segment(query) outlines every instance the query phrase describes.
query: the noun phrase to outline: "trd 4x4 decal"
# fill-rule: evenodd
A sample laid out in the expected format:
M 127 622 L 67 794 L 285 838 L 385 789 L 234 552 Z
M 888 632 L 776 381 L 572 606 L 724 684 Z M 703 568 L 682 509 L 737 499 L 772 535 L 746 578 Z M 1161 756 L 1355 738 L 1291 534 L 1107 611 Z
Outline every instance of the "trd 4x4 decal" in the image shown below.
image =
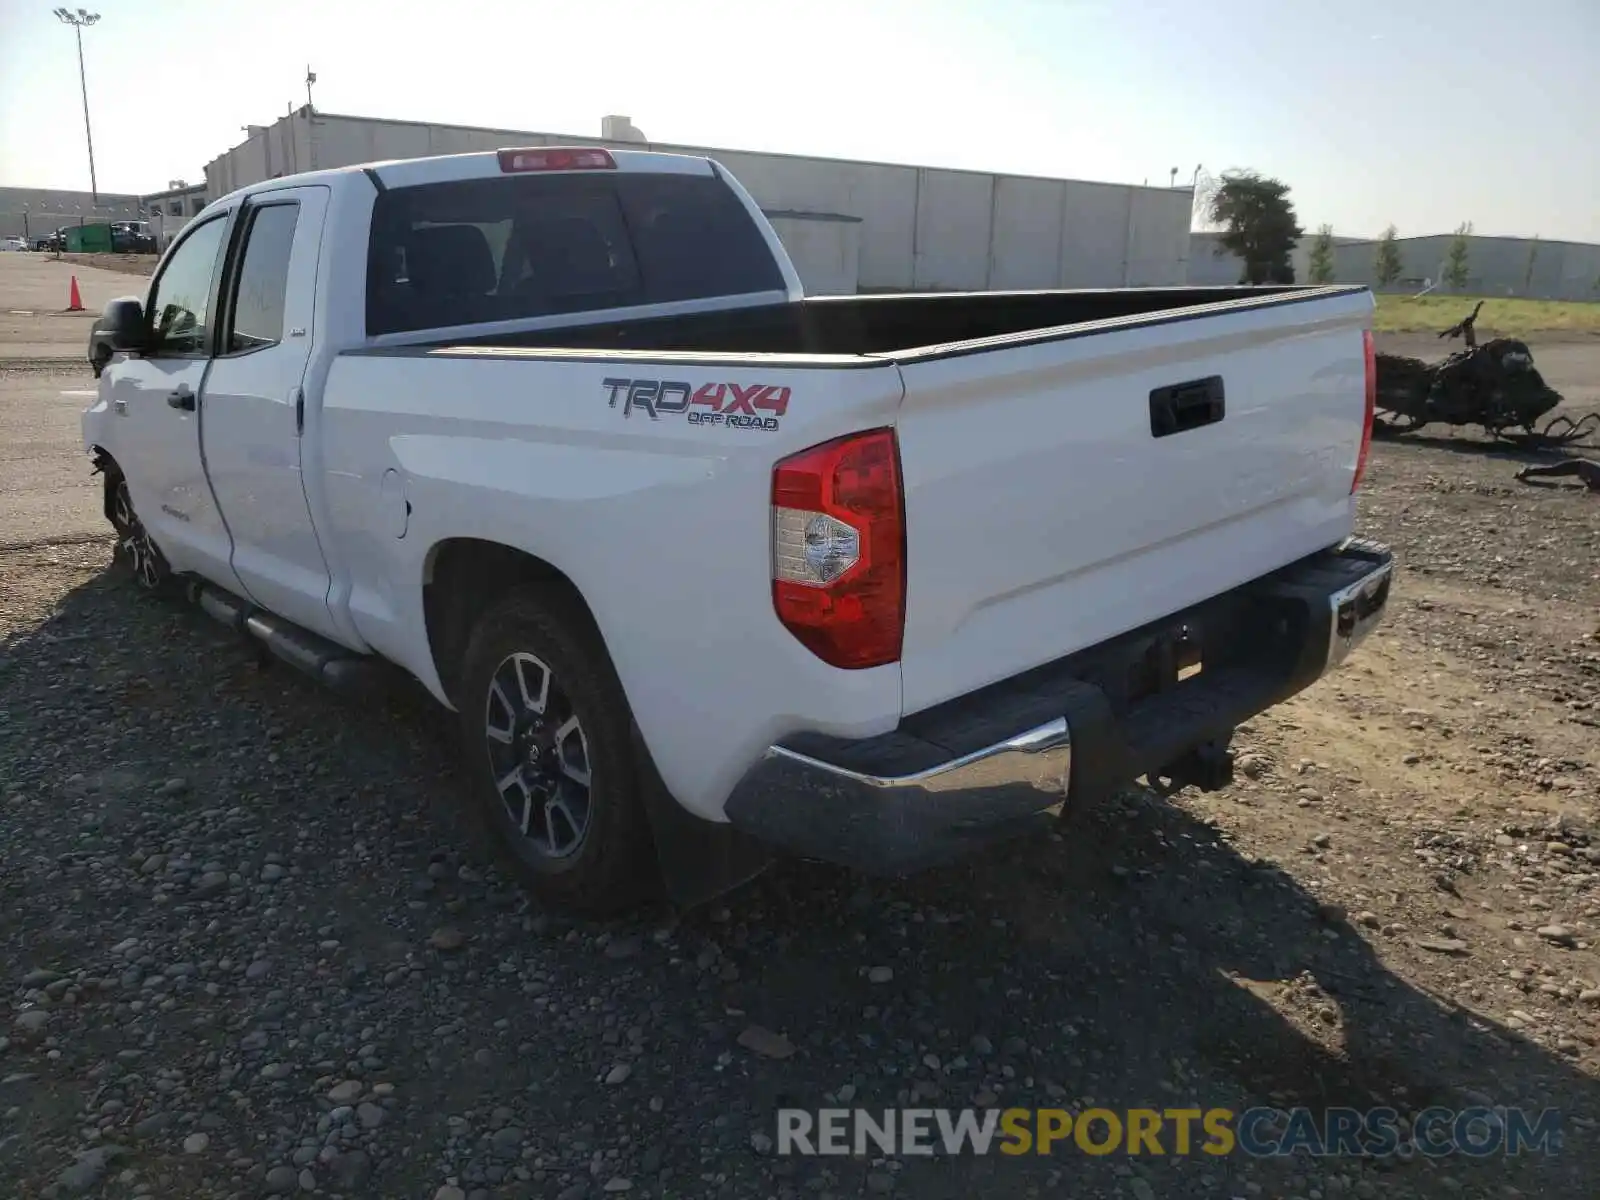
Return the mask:
M 665 416 L 684 415 L 690 424 L 758 429 L 774 431 L 780 427 L 779 418 L 785 415 L 791 394 L 789 386 L 725 383 L 704 384 L 697 389 L 687 382 L 607 378 L 601 384 L 609 393 L 608 405 L 616 409 L 620 404 L 625 419 L 636 410 L 647 412 L 653 421 Z

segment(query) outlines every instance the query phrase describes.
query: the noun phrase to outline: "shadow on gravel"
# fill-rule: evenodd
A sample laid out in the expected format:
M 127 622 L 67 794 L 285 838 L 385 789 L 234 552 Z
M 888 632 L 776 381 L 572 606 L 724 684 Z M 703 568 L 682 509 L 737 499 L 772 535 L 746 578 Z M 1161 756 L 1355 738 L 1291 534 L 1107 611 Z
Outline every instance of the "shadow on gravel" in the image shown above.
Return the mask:
M 1600 1085 L 1571 1061 L 1393 973 L 1337 906 L 1320 905 L 1300 880 L 1269 863 L 1243 859 L 1212 828 L 1141 787 L 1096 811 L 1077 814 L 1060 832 L 1060 842 L 1000 846 L 970 862 L 888 886 L 856 884 L 824 868 L 791 864 L 753 886 L 779 910 L 775 928 L 788 942 L 782 960 L 734 988 L 737 1005 L 774 1029 L 813 1026 L 816 997 L 832 996 L 833 1024 L 870 1030 L 885 1046 L 901 1038 L 921 1049 L 937 1032 L 1023 1039 L 1010 1060 L 1037 1085 L 1000 1096 L 999 1104 L 1125 1108 L 1388 1107 L 1409 1115 L 1430 1107 L 1508 1106 L 1592 1119 L 1600 1102 Z M 1426 1195 L 1476 1194 L 1591 1197 L 1597 1161 L 1589 1135 L 1567 1123 L 1561 1155 L 1382 1163 L 1354 1174 Z M 1197 1154 L 1189 1161 L 1143 1159 L 1158 1195 L 1202 1194 L 1204 1176 L 1276 1180 L 1268 1195 L 1292 1195 L 1351 1168 L 1348 1161 L 1258 1163 L 1241 1177 L 1239 1159 L 1218 1162 Z M 868 1084 L 853 1101 L 869 1105 L 967 1105 L 973 1094 L 926 1070 Z M 1038 1184 L 1053 1166 L 1068 1173 L 1097 1167 L 1072 1149 L 1065 1160 L 979 1161 L 961 1169 L 970 1184 Z M 854 920 L 818 920 L 818 897 L 853 889 L 843 909 L 888 915 L 894 956 L 849 949 Z M 875 989 L 859 977 L 866 962 L 893 966 L 893 984 Z M 915 1194 L 961 1196 L 962 1188 L 928 1184 Z M 967 911 L 970 917 L 947 924 L 924 914 Z
M 350 1023 L 385 1025 L 397 1062 L 387 1073 L 416 1107 L 379 1131 L 417 1144 L 345 1195 L 432 1195 L 447 1115 L 512 1106 L 517 1121 L 562 1140 L 571 1176 L 488 1178 L 492 1198 L 598 1195 L 609 1174 L 631 1175 L 633 1196 L 855 1195 L 887 1192 L 926 1200 L 972 1196 L 1484 1196 L 1591 1197 L 1598 1162 L 1589 1137 L 1568 1124 L 1560 1155 L 1373 1162 L 1176 1155 L 1169 1128 L 1159 1157 L 1090 1156 L 1065 1143 L 1050 1157 L 779 1159 L 769 1153 L 778 1107 L 830 1108 L 847 1086 L 854 1106 L 883 1107 L 1350 1108 L 1502 1105 L 1591 1117 L 1600 1111 L 1600 1087 L 1573 1062 L 1396 975 L 1373 944 L 1412 953 L 1319 903 L 1300 876 L 1240 855 L 1213 826 L 1139 788 L 1074 816 L 1052 837 L 1004 846 L 909 880 L 878 883 L 818 865 L 790 861 L 705 910 L 603 926 L 562 923 L 530 913 L 482 864 L 435 887 L 441 845 L 479 856 L 456 819 L 447 721 L 408 694 L 382 711 L 356 711 L 284 670 L 258 674 L 249 648 L 190 610 L 137 596 L 113 573 L 73 590 L 43 626 L 11 639 L 0 653 L 1 745 L 27 757 L 28 787 L 69 799 L 113 768 L 158 781 L 177 757 L 194 763 L 192 788 L 240 787 L 230 765 L 244 755 L 262 764 L 258 780 L 208 803 L 249 805 L 291 852 L 306 911 L 336 913 L 344 950 L 365 962 L 329 1013 L 355 1006 Z M 24 888 L 0 878 L 0 942 L 9 989 L 28 963 L 71 959 L 99 918 L 66 895 Z M 0 1095 L 22 1115 L 0 1130 L 0 1179 L 39 1169 L 38 1148 L 72 1132 L 76 1107 L 40 1083 Z M 163 799 L 97 806 L 95 829 L 136 842 L 197 803 L 187 789 Z M 428 928 L 449 920 L 467 942 L 454 956 L 418 951 Z M 752 1054 L 736 1040 L 752 1024 L 781 1033 L 794 1053 Z M 0 858 L 31 851 L 26 828 L 0 808 Z M 232 1006 L 215 1018 L 230 1031 L 224 1049 L 269 1018 Z M 240 1100 L 241 1143 L 260 1160 L 256 1118 Z M 200 1168 L 170 1147 L 159 1163 L 181 1181 Z M 618 1059 L 635 1064 L 624 1086 L 599 1084 Z M 590 1164 L 598 1144 L 621 1146 L 603 1170 Z M 428 1006 L 450 995 L 450 1024 Z
M 1577 493 L 1588 492 L 1592 494 L 1597 490 L 1589 487 L 1580 480 L 1565 477 L 1555 478 L 1530 478 L 1516 480 L 1520 484 L 1538 490 Z
M 1457 434 L 1416 432 L 1396 434 L 1375 433 L 1375 440 L 1381 445 L 1406 446 L 1446 450 L 1455 453 L 1524 464 L 1535 464 L 1572 456 L 1555 448 L 1535 450 L 1522 448 L 1503 441 L 1491 439 L 1474 432 Z

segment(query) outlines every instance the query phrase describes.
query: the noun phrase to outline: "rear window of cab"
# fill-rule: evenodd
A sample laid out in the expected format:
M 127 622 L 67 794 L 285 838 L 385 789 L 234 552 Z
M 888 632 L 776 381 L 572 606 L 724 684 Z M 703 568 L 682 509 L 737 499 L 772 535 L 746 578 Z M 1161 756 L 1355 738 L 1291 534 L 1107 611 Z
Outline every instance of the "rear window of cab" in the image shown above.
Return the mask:
M 369 335 L 780 290 L 785 287 L 781 270 L 748 210 L 720 177 L 607 171 L 514 175 L 385 189 L 375 200 L 369 251 L 366 324 Z

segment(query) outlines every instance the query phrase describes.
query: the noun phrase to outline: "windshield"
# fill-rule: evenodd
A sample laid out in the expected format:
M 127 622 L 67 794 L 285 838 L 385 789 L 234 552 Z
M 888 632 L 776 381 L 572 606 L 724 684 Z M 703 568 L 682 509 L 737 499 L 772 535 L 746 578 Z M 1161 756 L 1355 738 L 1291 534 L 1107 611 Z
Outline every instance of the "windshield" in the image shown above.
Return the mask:
M 386 190 L 375 201 L 368 267 L 367 331 L 368 335 L 713 297 L 783 290 L 783 276 L 759 229 L 731 189 L 718 177 L 609 171 L 467 180 Z

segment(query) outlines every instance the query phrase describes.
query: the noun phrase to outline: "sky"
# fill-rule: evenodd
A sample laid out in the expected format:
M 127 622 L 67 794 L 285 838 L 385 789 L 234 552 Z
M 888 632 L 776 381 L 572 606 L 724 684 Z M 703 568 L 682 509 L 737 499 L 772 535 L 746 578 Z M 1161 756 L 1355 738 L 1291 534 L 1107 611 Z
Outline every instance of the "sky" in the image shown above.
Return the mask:
M 100 0 L 101 21 L 83 36 L 98 183 L 104 192 L 150 192 L 174 179 L 201 182 L 204 164 L 306 98 L 305 70 L 315 70 L 314 102 L 321 111 L 596 136 L 602 114 L 623 113 L 655 141 L 1160 185 L 1235 168 L 1252 168 L 1287 182 L 1303 226 L 1371 237 L 1393 222 L 1403 236 L 1448 231 L 1469 220 L 1477 233 L 1600 241 L 1600 0 L 1331 0 L 732 0 L 448 0 L 270 0 Z M 0 185 L 87 188 L 89 177 L 74 36 L 43 0 L 0 0 Z

